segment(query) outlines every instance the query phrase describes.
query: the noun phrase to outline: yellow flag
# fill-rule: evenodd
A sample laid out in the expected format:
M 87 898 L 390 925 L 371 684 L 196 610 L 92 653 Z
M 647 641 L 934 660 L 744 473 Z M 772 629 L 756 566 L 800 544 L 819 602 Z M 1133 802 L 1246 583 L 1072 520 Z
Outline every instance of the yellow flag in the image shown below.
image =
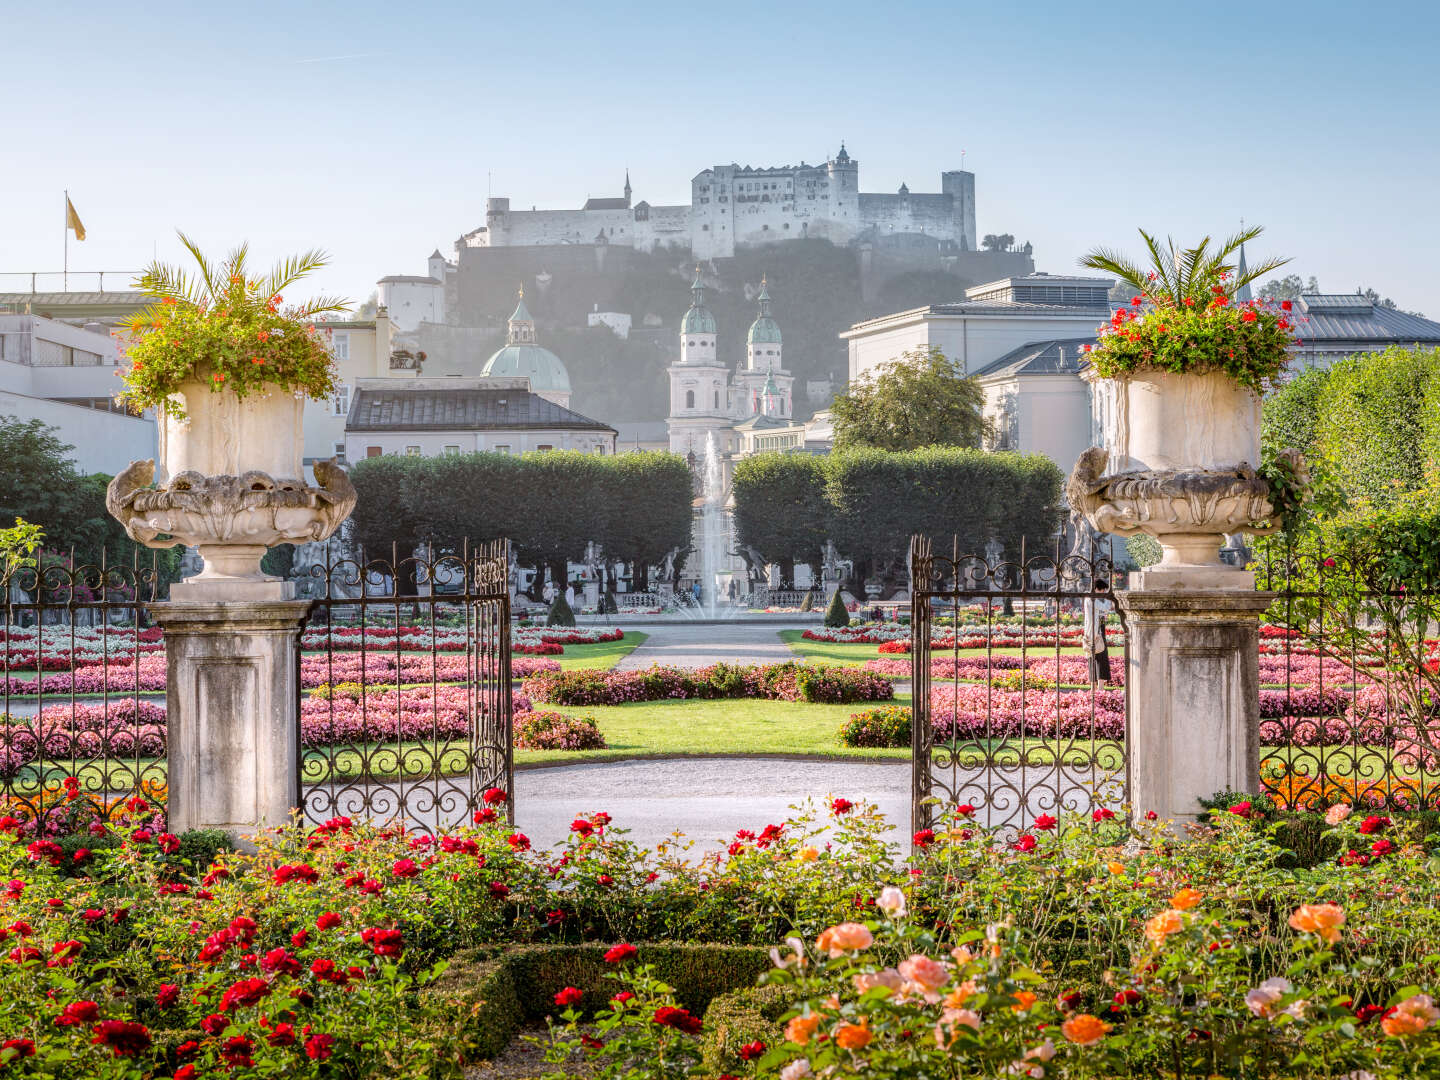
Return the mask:
M 67 207 L 66 212 L 66 227 L 73 230 L 77 240 L 82 242 L 86 236 L 85 229 L 67 195 L 66 200 Z

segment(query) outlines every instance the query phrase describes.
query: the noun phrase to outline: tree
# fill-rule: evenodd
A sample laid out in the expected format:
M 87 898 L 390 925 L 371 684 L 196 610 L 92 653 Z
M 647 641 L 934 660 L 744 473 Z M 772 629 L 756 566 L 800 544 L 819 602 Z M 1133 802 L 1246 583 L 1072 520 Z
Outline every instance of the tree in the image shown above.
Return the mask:
M 946 357 L 938 346 L 910 350 L 852 383 L 849 389 L 836 397 L 831 407 L 834 420 L 836 450 L 863 446 L 898 451 L 933 445 L 978 447 L 990 431 L 983 414 L 984 392 L 973 378 L 966 377 L 960 364 Z
M 629 562 L 634 566 L 633 589 L 647 592 L 649 568 L 662 562 L 670 550 L 687 548 L 691 538 L 693 489 L 690 469 L 683 458 L 668 451 L 626 453 L 606 459 L 604 502 L 608 510 L 604 528 L 596 535 L 608 559 Z
M 1318 293 L 1320 289 L 1317 279 L 1312 275 L 1306 282 L 1297 274 L 1291 274 L 1273 279 L 1260 288 L 1256 294 L 1258 298 L 1273 301 L 1296 300 L 1304 293 Z
M 850 626 L 851 619 L 844 602 L 841 590 L 835 589 L 824 617 L 824 625 L 828 628 L 842 628 Z
M 732 483 L 736 534 L 742 549 L 753 548 L 767 564 L 779 564 L 784 581 L 794 581 L 794 563 L 818 564 L 828 535 L 828 509 L 825 496 L 826 470 L 824 459 L 808 454 L 776 453 L 755 455 L 737 462 Z
M 1243 245 L 1258 238 L 1264 227 L 1255 226 L 1231 235 L 1212 251 L 1210 236 L 1205 236 L 1191 249 L 1178 249 L 1172 237 L 1163 244 L 1144 230 L 1139 230 L 1149 258 L 1148 265 L 1142 266 L 1112 249 L 1095 248 L 1080 259 L 1080 266 L 1112 274 L 1143 294 L 1173 305 L 1187 299 L 1197 303 L 1208 303 L 1214 289 L 1219 288 L 1231 296 L 1246 285 L 1286 264 L 1290 260 L 1281 258 L 1264 259 L 1241 275 L 1234 260 Z
M 1288 449 L 1298 450 L 1308 458 L 1313 457 L 1320 420 L 1321 401 L 1329 375 L 1329 369 L 1311 368 L 1290 379 L 1264 399 L 1262 407 L 1262 442 L 1265 456 L 1269 457 Z
M 1015 244 L 1015 238 L 1013 234 L 987 234 L 982 239 L 982 249 L 992 251 L 1007 251 Z
M 81 477 L 70 457 L 74 447 L 62 441 L 54 428 L 37 419 L 23 420 L 12 417 L 0 417 L 0 457 L 5 463 L 0 473 L 0 523 L 9 523 L 20 517 L 45 531 L 48 545 L 67 545 L 74 541 L 88 517 L 85 499 L 80 489 Z

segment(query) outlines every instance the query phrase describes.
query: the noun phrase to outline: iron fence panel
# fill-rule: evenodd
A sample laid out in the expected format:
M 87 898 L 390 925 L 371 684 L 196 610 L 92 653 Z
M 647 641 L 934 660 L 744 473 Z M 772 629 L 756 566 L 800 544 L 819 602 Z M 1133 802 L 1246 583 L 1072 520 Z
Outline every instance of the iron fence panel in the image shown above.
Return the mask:
M 1122 808 L 1128 791 L 1122 622 L 1112 603 L 1112 567 L 1107 559 L 1061 554 L 1031 557 L 1022 546 L 1019 562 L 962 554 L 954 544 L 950 556 L 935 555 L 928 537 L 914 537 L 911 548 L 912 790 L 913 830 L 937 828 L 958 806 L 971 805 L 975 821 L 988 826 L 1020 830 L 1042 815 Z
M 166 796 L 165 664 L 160 629 L 151 626 L 144 605 L 156 599 L 162 584 L 155 554 L 143 561 L 137 551 L 128 564 L 112 564 L 102 551 L 101 564 L 73 566 L 73 559 L 43 552 L 38 560 L 14 560 L 0 567 L 0 601 L 4 615 L 0 639 L 0 814 L 23 821 L 26 835 L 50 835 L 68 831 L 88 818 L 117 819 L 129 799 L 139 796 L 163 806 Z
M 507 545 L 495 542 L 449 554 L 383 559 L 336 559 L 312 568 L 321 585 L 302 637 L 300 695 L 297 712 L 301 748 L 300 777 L 307 819 L 318 821 L 342 815 L 433 834 L 471 820 L 489 787 L 507 792 L 502 814 L 511 806 L 513 759 L 511 728 L 512 701 Z

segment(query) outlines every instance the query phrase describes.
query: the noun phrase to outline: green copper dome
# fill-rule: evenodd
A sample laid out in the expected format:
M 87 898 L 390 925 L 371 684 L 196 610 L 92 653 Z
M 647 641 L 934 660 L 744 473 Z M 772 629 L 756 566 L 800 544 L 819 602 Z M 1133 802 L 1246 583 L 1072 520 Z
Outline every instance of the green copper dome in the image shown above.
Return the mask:
M 780 345 L 782 341 L 780 329 L 771 315 L 770 305 L 772 301 L 768 292 L 768 280 L 763 276 L 761 288 L 758 298 L 760 312 L 748 331 L 747 340 L 750 345 L 761 344 L 773 344 Z
M 562 361 L 553 353 L 537 344 L 513 344 L 503 347 L 490 356 L 481 373 L 486 377 L 525 377 L 529 379 L 532 392 L 538 393 L 553 392 L 570 393 L 571 386 L 567 371 Z
M 704 287 L 699 266 L 697 265 L 694 279 L 692 283 L 692 305 L 684 317 L 681 328 L 682 334 L 698 333 L 705 334 L 717 334 L 717 325 L 715 319 L 704 304 Z

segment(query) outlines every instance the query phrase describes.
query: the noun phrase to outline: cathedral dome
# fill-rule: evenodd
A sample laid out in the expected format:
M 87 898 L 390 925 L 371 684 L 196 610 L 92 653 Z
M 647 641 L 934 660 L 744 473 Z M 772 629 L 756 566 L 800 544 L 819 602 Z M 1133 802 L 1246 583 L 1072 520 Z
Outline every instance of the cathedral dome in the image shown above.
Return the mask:
M 569 394 L 572 390 L 565 365 L 556 355 L 544 347 L 533 344 L 511 344 L 503 347 L 491 355 L 483 368 L 482 375 L 486 377 L 524 377 L 529 378 L 532 392 L 543 395 L 548 392 Z
M 691 289 L 692 293 L 692 304 L 682 320 L 681 334 L 717 334 L 717 325 L 715 319 L 704 303 L 704 287 L 699 266 L 697 265 Z
M 524 377 L 529 379 L 532 392 L 541 395 L 564 395 L 567 403 L 571 388 L 568 373 L 562 361 L 552 352 L 537 343 L 534 319 L 525 304 L 522 290 L 519 296 L 516 309 L 508 321 L 507 344 L 491 355 L 484 366 L 481 376 L 500 378 Z
M 780 329 L 771 314 L 771 300 L 768 290 L 768 278 L 762 277 L 761 289 L 757 298 L 759 305 L 759 313 L 749 330 L 747 337 L 748 345 L 773 344 L 780 345 L 782 341 Z

